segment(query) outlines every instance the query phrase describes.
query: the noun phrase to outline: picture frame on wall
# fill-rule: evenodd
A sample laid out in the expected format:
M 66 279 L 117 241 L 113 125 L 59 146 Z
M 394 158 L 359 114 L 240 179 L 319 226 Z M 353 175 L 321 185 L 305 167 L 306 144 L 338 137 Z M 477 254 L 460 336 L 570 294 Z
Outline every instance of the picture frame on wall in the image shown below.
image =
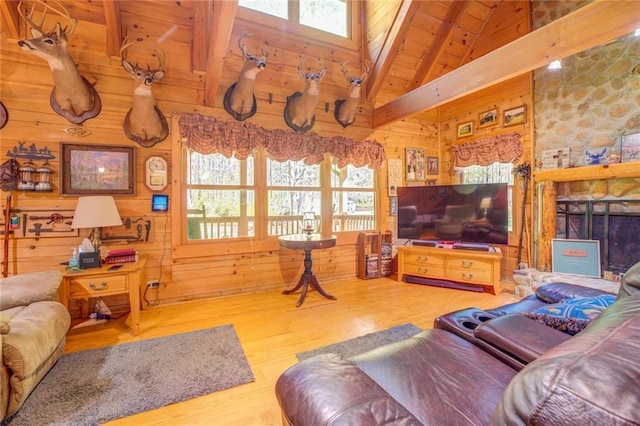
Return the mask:
M 622 162 L 631 162 L 640 161 L 640 132 L 621 136 L 621 154 Z
M 439 173 L 439 169 L 438 158 L 436 157 L 427 157 L 427 175 L 438 175 Z
M 397 197 L 393 196 L 395 197 L 390 197 L 390 215 L 392 216 L 396 216 L 397 214 L 398 206 L 397 201 Z
M 406 148 L 405 152 L 406 156 L 406 182 L 419 181 L 426 181 L 426 158 L 425 149 L 417 148 Z
M 388 176 L 388 196 L 393 197 L 397 196 L 397 188 L 402 185 L 402 159 L 390 158 L 387 160 Z
M 498 116 L 498 109 L 496 108 L 491 109 L 491 110 L 480 113 L 478 117 L 478 127 L 483 128 L 493 126 L 498 124 L 499 117 Z
M 60 142 L 61 166 L 61 195 L 65 196 L 72 195 L 136 195 L 136 174 L 135 147 L 123 146 L 75 144 Z
M 471 136 L 472 136 L 474 131 L 473 122 L 467 122 L 465 123 L 459 124 L 457 128 L 457 137 L 460 138 Z
M 526 105 L 522 105 L 514 108 L 506 109 L 503 113 L 503 127 L 507 127 L 517 125 L 524 124 L 527 122 L 526 109 Z
M 552 239 L 552 271 L 556 273 L 564 273 L 601 278 L 600 240 L 557 239 Z

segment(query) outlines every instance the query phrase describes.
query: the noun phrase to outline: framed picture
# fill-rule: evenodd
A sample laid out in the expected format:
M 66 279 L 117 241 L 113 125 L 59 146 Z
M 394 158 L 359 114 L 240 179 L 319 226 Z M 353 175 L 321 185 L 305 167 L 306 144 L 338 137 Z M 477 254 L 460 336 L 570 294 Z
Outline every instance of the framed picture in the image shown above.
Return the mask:
M 388 176 L 388 196 L 393 197 L 397 196 L 397 188 L 402 185 L 402 163 L 401 159 L 390 158 L 387 160 Z
M 426 164 L 425 149 L 415 148 L 406 148 L 406 182 L 415 181 L 424 181 L 426 178 Z
M 432 180 L 427 180 L 426 183 L 427 186 L 436 186 L 437 184 L 437 179 L 430 179 Z
M 427 157 L 427 175 L 439 175 L 438 158 L 436 157 Z
M 492 126 L 498 124 L 498 108 L 493 109 L 485 112 L 480 113 L 478 119 L 478 123 L 479 123 L 478 127 L 481 128 Z
M 503 126 L 506 127 L 527 123 L 526 116 L 526 105 L 522 105 L 517 107 L 510 109 L 505 110 L 503 114 Z
M 60 146 L 61 164 L 61 195 L 135 195 L 136 185 L 135 169 L 135 147 L 121 146 L 75 144 L 61 142 Z
M 465 122 L 467 123 L 460 124 L 458 125 L 457 132 L 457 137 L 462 138 L 460 137 L 465 137 L 473 135 L 473 122 Z
M 600 240 L 558 239 L 552 239 L 552 272 L 580 275 L 601 278 L 600 261 Z
M 629 162 L 640 161 L 640 132 L 635 134 L 622 135 L 621 140 L 621 152 L 622 162 Z
M 395 195 L 394 197 L 390 197 L 390 215 L 392 216 L 396 216 L 397 214 L 398 206 L 397 202 L 397 198 Z

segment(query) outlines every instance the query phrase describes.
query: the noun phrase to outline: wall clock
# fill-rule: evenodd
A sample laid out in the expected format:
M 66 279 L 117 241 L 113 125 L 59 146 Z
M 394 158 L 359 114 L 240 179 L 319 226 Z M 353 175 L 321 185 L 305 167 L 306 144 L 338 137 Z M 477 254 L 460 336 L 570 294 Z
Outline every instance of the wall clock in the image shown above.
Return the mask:
M 166 160 L 160 156 L 150 156 L 145 163 L 145 183 L 147 187 L 153 191 L 161 191 L 167 186 L 168 180 L 168 168 Z

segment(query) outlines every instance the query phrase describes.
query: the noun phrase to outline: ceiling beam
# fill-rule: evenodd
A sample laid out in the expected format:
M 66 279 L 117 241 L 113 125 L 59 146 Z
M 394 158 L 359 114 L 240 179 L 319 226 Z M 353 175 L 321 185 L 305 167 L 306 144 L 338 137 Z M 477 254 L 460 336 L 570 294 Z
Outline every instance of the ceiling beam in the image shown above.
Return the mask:
M 444 51 L 446 46 L 450 41 L 452 37 L 458 21 L 464 12 L 469 2 L 464 0 L 455 0 L 449 9 L 436 34 L 436 36 L 428 51 L 422 59 L 407 90 L 410 91 L 422 85 L 431 73 L 436 61 Z
M 376 96 L 382 85 L 395 57 L 401 46 L 405 36 L 410 27 L 411 22 L 417 11 L 420 5 L 418 0 L 403 0 L 399 8 L 395 18 L 381 49 L 377 59 L 374 61 L 373 68 L 367 82 L 366 90 L 367 96 L 367 101 L 371 102 Z
M 208 23 L 212 14 L 213 4 L 212 0 L 206 0 L 202 1 L 193 1 L 194 15 L 194 20 L 192 34 L 192 71 L 200 73 L 206 73 L 207 57 L 210 38 L 208 31 L 209 27 Z
M 636 29 L 640 20 L 640 8 L 635 1 L 623 1 L 595 0 L 571 13 L 536 30 L 404 95 L 375 109 L 373 113 L 373 127 L 376 128 L 441 105 L 546 65 L 552 61 L 566 57 L 630 33 Z
M 120 49 L 123 40 L 121 23 L 122 21 L 120 14 L 120 0 L 103 0 L 103 4 L 106 29 L 106 54 L 109 56 L 120 56 Z
M 215 97 L 221 76 L 225 58 L 231 36 L 233 26 L 238 8 L 238 0 L 216 1 L 213 6 L 213 12 L 209 23 L 209 27 L 215 29 L 210 32 L 208 40 L 209 48 L 207 59 L 206 70 L 205 93 L 204 102 L 205 106 L 214 106 Z

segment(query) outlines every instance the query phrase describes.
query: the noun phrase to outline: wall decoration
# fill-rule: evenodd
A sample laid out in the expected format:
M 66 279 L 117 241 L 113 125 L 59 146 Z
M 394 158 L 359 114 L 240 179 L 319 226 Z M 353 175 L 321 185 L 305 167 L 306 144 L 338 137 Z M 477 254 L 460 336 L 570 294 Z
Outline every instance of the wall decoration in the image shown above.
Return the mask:
M 607 147 L 592 149 L 587 148 L 584 152 L 585 157 L 584 161 L 585 165 L 590 165 L 607 164 L 607 157 L 609 151 Z
M 345 128 L 354 122 L 359 105 L 362 85 L 366 82 L 370 69 L 370 61 L 366 60 L 363 64 L 363 72 L 361 76 L 350 76 L 345 67 L 348 62 L 344 62 L 341 66 L 341 69 L 346 80 L 349 88 L 346 99 L 337 99 L 335 103 L 334 118 Z
M 136 185 L 135 173 L 136 168 L 134 147 L 121 146 L 74 144 L 61 142 L 60 150 L 61 156 L 61 195 L 135 195 Z
M 424 181 L 426 178 L 426 164 L 425 149 L 415 148 L 406 148 L 405 152 L 406 154 L 406 182 L 417 181 Z
M 465 122 L 467 123 L 460 124 L 458 125 L 457 132 L 457 136 L 458 138 L 467 137 L 473 135 L 473 122 Z
M 21 209 L 15 208 L 11 210 L 11 232 L 15 238 L 40 238 L 77 237 L 80 230 L 71 228 L 74 210 L 52 209 Z
M 397 214 L 398 205 L 397 202 L 397 197 L 393 196 L 395 197 L 390 197 L 390 215 L 392 216 L 396 216 Z
M 431 180 L 427 180 L 426 183 L 427 186 L 436 186 L 437 184 L 437 179 L 429 179 Z
M 320 91 L 320 84 L 327 71 L 326 63 L 321 56 L 317 60 L 321 68 L 318 72 L 304 72 L 302 65 L 306 58 L 302 57 L 299 62 L 297 67 L 299 76 L 306 83 L 303 92 L 295 92 L 288 97 L 284 111 L 284 119 L 288 126 L 298 133 L 305 133 L 313 127 L 315 123 L 315 110 L 319 101 Z
M 498 124 L 498 108 L 493 109 L 480 113 L 478 118 L 479 128 L 489 127 Z
M 510 109 L 505 110 L 503 114 L 503 126 L 507 127 L 515 125 L 524 124 L 527 122 L 526 111 L 526 105 L 522 105 L 517 107 Z
M 142 243 L 153 242 L 153 234 L 151 231 L 153 228 L 153 216 L 123 216 L 122 219 L 123 224 L 118 226 L 105 227 L 101 229 L 101 242 L 106 245 L 115 244 L 119 244 Z
M 552 272 L 566 273 L 601 278 L 600 261 L 600 240 L 555 239 L 552 239 Z
M 0 129 L 1 129 L 5 126 L 8 121 L 8 112 L 6 108 L 2 102 L 0 100 Z
M 552 169 L 565 168 L 569 167 L 570 148 L 564 148 L 560 149 L 551 149 L 542 151 L 541 162 L 540 169 Z
M 388 196 L 393 197 L 397 196 L 397 188 L 402 185 L 402 160 L 389 158 L 387 161 L 388 175 Z
M 438 175 L 439 173 L 439 167 L 438 158 L 436 157 L 427 157 L 427 175 Z
M 621 140 L 622 162 L 629 162 L 640 161 L 640 132 L 631 134 L 622 135 Z

